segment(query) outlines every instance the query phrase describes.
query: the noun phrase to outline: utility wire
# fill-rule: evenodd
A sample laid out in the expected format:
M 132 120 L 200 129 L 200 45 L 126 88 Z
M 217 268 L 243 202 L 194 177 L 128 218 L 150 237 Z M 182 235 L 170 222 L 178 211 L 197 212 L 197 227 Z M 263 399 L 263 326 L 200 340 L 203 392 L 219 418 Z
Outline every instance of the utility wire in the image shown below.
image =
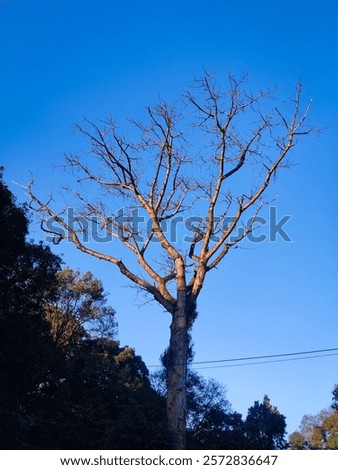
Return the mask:
M 325 349 L 308 351 L 289 353 L 277 354 L 271 355 L 255 356 L 238 358 L 228 359 L 217 360 L 205 361 L 193 362 L 190 364 L 194 365 L 205 364 L 218 363 L 231 362 L 248 360 L 265 359 L 276 358 L 280 357 L 295 356 L 302 355 L 319 353 L 326 352 L 338 351 L 338 348 L 331 348 L 329 349 Z
M 323 349 L 306 351 L 289 353 L 278 354 L 257 356 L 253 356 L 236 358 L 215 360 L 203 361 L 198 361 L 189 363 L 189 365 L 196 366 L 194 365 L 212 364 L 216 364 L 232 362 L 249 361 L 263 359 L 272 359 L 284 357 L 297 356 L 338 351 L 338 348 L 329 348 L 327 349 Z M 252 363 L 248 363 L 247 365 L 252 364 L 266 363 L 277 362 L 282 362 L 282 360 L 277 361 L 269 361 Z M 148 368 L 157 368 L 163 366 L 159 365 L 149 365 Z M 326 355 L 317 356 L 312 356 L 304 357 L 304 359 L 309 359 L 313 357 L 323 357 Z M 238 365 L 243 365 L 241 364 L 234 364 L 230 366 L 232 367 Z M 284 361 L 291 360 L 296 360 L 294 359 L 284 359 Z M 226 367 L 224 366 L 216 366 L 212 368 L 221 367 Z M 335 353 L 331 355 L 336 355 Z
M 235 367 L 246 366 L 264 364 L 274 363 L 285 362 L 301 360 L 317 358 L 333 356 L 337 356 L 338 354 L 338 353 L 333 353 L 331 354 L 325 354 L 308 356 L 298 357 L 283 359 L 267 361 L 251 362 L 242 363 L 238 364 L 230 364 L 213 366 L 195 367 L 194 366 L 194 370 L 210 369 L 223 368 Z

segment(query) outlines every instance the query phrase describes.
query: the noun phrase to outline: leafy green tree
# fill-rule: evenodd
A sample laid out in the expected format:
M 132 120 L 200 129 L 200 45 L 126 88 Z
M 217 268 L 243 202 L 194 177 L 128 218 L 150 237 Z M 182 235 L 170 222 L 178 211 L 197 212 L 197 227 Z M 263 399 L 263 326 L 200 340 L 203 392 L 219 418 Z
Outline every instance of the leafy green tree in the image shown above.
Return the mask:
M 280 413 L 276 406 L 271 405 L 269 397 L 265 395 L 262 403 L 256 401 L 253 407 L 249 408 L 245 423 L 245 430 L 249 445 L 251 449 L 262 449 L 266 450 L 283 449 L 287 448 L 287 443 L 285 439 L 286 429 L 286 425 L 285 416 Z
M 95 278 L 91 272 L 81 275 L 79 271 L 73 271 L 70 267 L 57 272 L 57 292 L 54 301 L 46 304 L 46 317 L 51 327 L 51 333 L 56 344 L 60 347 L 66 347 L 70 348 L 79 343 L 85 338 L 105 337 L 112 338 L 116 335 L 117 329 L 117 324 L 115 318 L 115 312 L 113 308 L 107 305 L 107 297 L 101 281 Z
M 298 431 L 296 431 L 289 435 L 289 446 L 291 450 L 301 450 L 305 448 L 305 439 L 303 435 Z
M 322 426 L 314 426 L 310 442 L 310 449 L 314 449 L 319 450 L 325 449 L 326 446 L 325 441 L 325 437 Z
M 317 450 L 334 449 L 338 449 L 338 412 L 337 407 L 338 388 L 336 384 L 333 391 L 333 400 L 331 408 L 321 410 L 320 412 L 314 415 L 307 414 L 303 416 L 299 430 L 291 434 L 289 438 L 289 444 L 292 449 L 313 449 Z
M 333 411 L 329 409 L 323 409 L 318 413 L 314 415 L 308 414 L 303 416 L 300 426 L 298 431 L 290 435 L 289 441 L 290 445 L 294 442 L 294 434 L 302 436 L 302 439 L 298 438 L 302 441 L 302 449 L 323 449 L 327 447 L 326 440 L 325 431 L 323 427 L 325 422 L 333 413 Z
M 322 428 L 328 448 L 337 450 L 338 448 L 338 413 L 336 410 L 332 415 L 326 418 L 322 426 Z
M 337 445 L 338 441 L 337 436 L 338 438 L 338 412 L 329 409 L 325 409 L 316 415 L 312 416 L 305 416 L 302 420 L 302 428 L 304 433 L 304 422 L 307 423 L 306 435 L 307 437 L 307 448 L 317 450 L 334 449 L 338 448 Z

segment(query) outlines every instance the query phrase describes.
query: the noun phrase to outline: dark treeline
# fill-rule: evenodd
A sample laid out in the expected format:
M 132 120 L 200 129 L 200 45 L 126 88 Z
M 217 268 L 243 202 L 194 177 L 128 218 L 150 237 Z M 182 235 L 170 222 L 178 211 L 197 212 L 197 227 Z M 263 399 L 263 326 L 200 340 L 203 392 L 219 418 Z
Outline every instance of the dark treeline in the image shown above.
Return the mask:
M 62 266 L 62 260 L 46 246 L 28 241 L 28 208 L 18 206 L 12 194 L 3 182 L 1 173 L 0 186 L 0 215 L 2 228 L 0 235 L 0 449 L 165 449 L 169 447 L 166 426 L 165 396 L 166 392 L 165 368 L 151 377 L 141 358 L 129 346 L 121 347 L 116 337 L 117 329 L 114 310 L 108 305 L 102 283 L 90 273 L 84 274 Z M 224 389 L 219 383 L 190 372 L 188 384 L 188 449 L 283 449 L 287 447 L 285 418 L 265 395 L 261 404 L 257 400 L 244 418 L 232 410 Z
M 164 399 L 151 388 L 148 371 L 142 361 L 130 347 L 121 347 L 114 337 L 116 332 L 115 311 L 106 304 L 106 297 L 101 283 L 90 272 L 82 275 L 69 269 L 62 269 L 62 261 L 45 246 L 27 241 L 28 229 L 27 208 L 16 206 L 14 197 L 0 179 L 0 216 L 2 224 L 0 247 L 0 445 L 1 449 L 59 449 L 160 448 L 166 446 Z

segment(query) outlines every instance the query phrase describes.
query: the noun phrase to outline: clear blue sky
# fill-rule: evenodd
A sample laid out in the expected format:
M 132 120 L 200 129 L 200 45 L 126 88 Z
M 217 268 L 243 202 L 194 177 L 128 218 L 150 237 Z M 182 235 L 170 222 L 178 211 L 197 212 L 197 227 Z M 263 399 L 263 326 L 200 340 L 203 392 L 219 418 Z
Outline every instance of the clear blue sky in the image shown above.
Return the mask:
M 141 116 L 146 105 L 155 103 L 159 95 L 170 100 L 206 69 L 219 75 L 229 71 L 235 74 L 247 71 L 254 87 L 277 87 L 279 94 L 287 98 L 299 79 L 305 84 L 305 98 L 314 100 L 311 122 L 325 129 L 320 138 L 311 137 L 299 147 L 294 156 L 297 165 L 280 177 L 274 189 L 279 195 L 277 203 L 279 213 L 293 215 L 287 229 L 294 242 L 263 243 L 248 250 L 235 250 L 225 261 L 220 269 L 209 276 L 198 306 L 200 314 L 193 331 L 197 361 L 293 352 L 338 347 L 337 240 L 338 56 L 338 7 L 335 1 L 280 1 L 232 2 L 226 0 L 162 1 L 54 0 L 1 0 L 0 5 L 0 163 L 6 167 L 5 180 L 20 202 L 26 201 L 23 191 L 11 182 L 27 183 L 30 170 L 35 175 L 37 191 L 43 194 L 58 187 L 59 173 L 55 166 L 61 163 L 64 153 L 84 150 L 84 143 L 74 134 L 71 126 L 85 116 L 94 120 L 111 115 L 122 123 L 125 118 Z M 288 431 L 294 431 L 305 413 L 314 413 L 330 405 L 332 388 L 338 381 L 338 355 L 313 359 L 259 365 L 201 370 L 203 374 L 214 377 L 227 386 L 229 399 L 235 410 L 243 413 L 266 393 L 287 417 Z M 121 343 L 132 345 L 148 365 L 157 363 L 168 339 L 169 317 L 154 305 L 139 306 L 142 301 L 113 267 L 78 253 L 70 245 L 59 246 L 67 264 L 74 268 L 91 269 L 104 283 L 118 316 Z M 39 237 L 38 226 L 32 225 L 32 235 Z

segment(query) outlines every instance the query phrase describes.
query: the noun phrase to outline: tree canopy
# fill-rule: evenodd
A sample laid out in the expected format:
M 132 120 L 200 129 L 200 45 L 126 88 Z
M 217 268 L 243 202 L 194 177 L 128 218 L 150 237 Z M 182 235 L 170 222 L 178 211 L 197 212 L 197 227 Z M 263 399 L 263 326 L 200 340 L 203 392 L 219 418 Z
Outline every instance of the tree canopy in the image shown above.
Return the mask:
M 280 169 L 288 165 L 288 159 L 299 138 L 310 133 L 313 129 L 305 123 L 311 105 L 303 107 L 301 103 L 302 85 L 297 84 L 295 96 L 287 105 L 270 107 L 272 92 L 259 90 L 255 92 L 246 89 L 246 76 L 236 78 L 229 74 L 226 86 L 220 85 L 207 73 L 180 97 L 174 106 L 162 101 L 155 106 L 148 106 L 146 121 L 130 120 L 131 126 L 123 133 L 111 118 L 97 124 L 88 120 L 76 127 L 88 142 L 90 155 L 68 155 L 66 162 L 75 178 L 68 191 L 69 203 L 56 208 L 53 199 L 45 200 L 34 193 L 32 181 L 27 188 L 34 209 L 42 216 L 45 230 L 56 244 L 67 238 L 82 252 L 111 263 L 130 281 L 162 306 L 171 317 L 170 338 L 167 353 L 167 419 L 172 448 L 184 449 L 186 445 L 187 385 L 187 364 L 189 357 L 189 333 L 197 315 L 197 301 L 209 271 L 216 269 L 229 252 L 249 236 L 257 225 L 258 215 L 266 203 L 264 196 Z M 89 234 L 92 241 L 119 241 L 109 251 L 100 243 L 87 243 Z M 178 224 L 183 224 L 185 229 L 177 233 Z M 125 258 L 123 252 L 132 255 Z
M 286 428 L 286 419 L 275 406 L 271 405 L 269 397 L 265 395 L 262 403 L 256 401 L 253 407 L 249 408 L 247 417 L 245 422 L 247 438 L 250 446 L 249 448 L 260 449 L 285 449 L 287 446 L 287 441 L 285 440 Z
M 289 442 L 290 448 L 296 450 L 302 449 L 329 450 L 338 449 L 338 413 L 337 406 L 338 386 L 335 384 L 332 394 L 332 401 L 331 408 L 324 409 L 315 415 L 304 415 L 303 417 L 298 431 L 293 432 L 289 437 Z

